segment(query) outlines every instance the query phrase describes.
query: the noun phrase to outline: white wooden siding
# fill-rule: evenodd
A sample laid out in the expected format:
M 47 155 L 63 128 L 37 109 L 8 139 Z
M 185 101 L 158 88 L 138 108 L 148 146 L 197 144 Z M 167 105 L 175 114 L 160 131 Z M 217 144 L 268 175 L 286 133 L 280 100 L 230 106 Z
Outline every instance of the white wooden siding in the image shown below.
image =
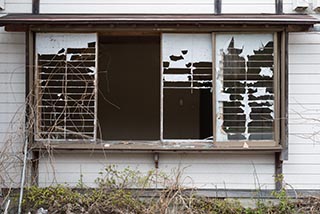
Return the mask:
M 307 33 L 291 33 L 289 41 L 289 160 L 284 162 L 284 171 L 285 181 L 297 189 L 320 189 L 320 132 L 320 103 L 320 32 L 311 32 Z
M 222 13 L 275 13 L 275 1 L 273 0 L 258 0 L 260 1 L 254 0 L 222 0 L 222 5 L 221 9 Z
M 13 13 L 31 13 L 32 11 L 32 0 L 4 0 L 4 10 L 0 10 L 0 14 Z
M 225 189 L 256 189 L 260 186 L 261 188 L 268 189 L 274 188 L 274 157 L 271 155 L 251 155 L 245 154 L 241 155 L 201 154 L 160 154 L 159 167 L 159 171 L 168 175 L 173 174 L 174 170 L 181 169 L 183 172 L 183 185 L 191 187 L 196 187 L 202 189 L 214 189 L 218 188 Z M 116 164 L 120 170 L 129 166 L 132 169 L 136 169 L 142 172 L 147 172 L 154 169 L 153 154 L 137 154 L 131 153 L 125 154 L 121 153 L 105 154 L 90 153 L 92 154 L 78 153 L 59 153 L 54 156 L 53 161 L 46 156 L 41 159 L 40 164 L 39 184 L 42 186 L 47 186 L 54 183 L 67 183 L 74 186 L 78 183 L 81 174 L 83 177 L 83 181 L 90 186 L 95 186 L 94 180 L 99 176 L 99 172 L 103 171 L 104 167 L 109 164 Z
M 40 13 L 110 13 L 144 13 L 148 14 L 157 13 L 161 14 L 198 13 L 214 13 L 214 0 L 70 0 L 66 1 L 60 0 L 40 0 Z
M 22 151 L 20 146 L 23 144 L 23 130 L 20 130 L 24 123 L 24 118 L 25 88 L 25 38 L 24 33 L 6 33 L 2 27 L 0 30 L 0 146 L 1 150 L 10 140 L 12 142 L 11 147 L 7 150 L 6 155 L 12 155 L 10 159 L 6 160 L 11 163 L 7 165 L 10 178 L 13 179 L 12 184 L 8 178 L 5 185 L 10 186 L 17 187 L 21 171 L 21 162 L 16 155 Z M 2 171 L 0 175 L 5 175 L 6 173 Z M 0 185 L 4 185 L 1 182 Z

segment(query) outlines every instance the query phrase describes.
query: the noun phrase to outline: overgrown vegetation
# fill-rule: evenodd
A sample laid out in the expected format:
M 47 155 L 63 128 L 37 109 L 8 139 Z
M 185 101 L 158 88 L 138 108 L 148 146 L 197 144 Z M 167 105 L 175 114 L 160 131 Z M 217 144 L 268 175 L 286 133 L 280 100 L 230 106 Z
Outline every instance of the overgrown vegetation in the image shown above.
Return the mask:
M 196 190 L 187 189 L 182 186 L 182 174 L 179 170 L 169 177 L 162 173 L 155 171 L 151 171 L 145 174 L 138 171 L 127 168 L 123 170 L 119 170 L 114 166 L 108 166 L 96 180 L 97 188 L 90 188 L 85 186 L 81 177 L 79 181 L 78 188 L 72 188 L 66 185 L 60 185 L 43 188 L 33 186 L 26 189 L 23 201 L 23 213 L 36 213 L 39 208 L 47 209 L 49 214 L 100 214 L 104 213 L 117 214 L 180 214 L 265 214 L 318 213 L 320 213 L 320 199 L 312 198 L 296 201 L 289 199 L 285 188 L 278 192 L 274 191 L 273 196 L 277 199 L 277 203 L 267 203 L 258 197 L 255 208 L 249 208 L 242 206 L 238 200 L 232 199 L 221 199 L 198 196 Z M 163 190 L 151 193 L 147 190 L 158 186 Z

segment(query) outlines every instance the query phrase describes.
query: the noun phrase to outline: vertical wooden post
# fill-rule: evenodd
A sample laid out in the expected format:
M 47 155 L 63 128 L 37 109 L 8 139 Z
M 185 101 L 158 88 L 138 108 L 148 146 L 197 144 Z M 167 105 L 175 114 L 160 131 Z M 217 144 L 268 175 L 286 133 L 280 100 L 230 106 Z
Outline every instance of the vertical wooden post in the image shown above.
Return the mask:
M 282 182 L 283 166 L 282 168 L 283 164 L 283 161 L 281 159 L 281 153 L 277 152 L 275 154 L 275 189 L 278 191 L 282 189 Z
M 40 0 L 32 0 L 32 13 L 35 14 L 39 14 L 40 13 L 39 9 L 40 11 Z
M 215 12 L 214 10 L 215 14 L 221 14 L 221 12 L 222 0 L 215 0 L 215 6 L 214 4 Z
M 284 31 L 282 32 L 281 41 L 281 74 L 280 78 L 281 86 L 281 110 L 280 115 L 281 121 L 280 119 L 281 125 L 280 123 L 281 128 L 280 137 L 281 146 L 282 146 L 281 160 L 288 160 L 288 107 L 288 32 Z
M 29 105 L 34 105 L 34 103 L 33 96 L 30 96 L 30 93 L 33 93 L 34 85 L 34 63 L 35 47 L 34 49 L 35 34 L 31 31 L 30 30 L 26 32 L 26 41 L 25 39 L 26 47 L 25 53 L 26 55 L 25 80 L 25 95 L 26 99 L 25 110 L 25 134 L 27 139 L 29 143 L 29 145 L 33 143 L 34 142 L 34 138 L 33 129 L 29 126 L 31 126 L 30 122 L 30 116 L 35 112 L 31 112 L 32 110 L 31 106 Z M 31 184 L 33 185 L 37 185 L 38 183 L 38 165 L 39 151 L 29 151 L 32 152 L 31 166 L 30 171 L 31 169 Z M 32 120 L 34 119 L 33 117 Z
M 275 10 L 276 14 L 283 14 L 283 0 L 275 0 Z

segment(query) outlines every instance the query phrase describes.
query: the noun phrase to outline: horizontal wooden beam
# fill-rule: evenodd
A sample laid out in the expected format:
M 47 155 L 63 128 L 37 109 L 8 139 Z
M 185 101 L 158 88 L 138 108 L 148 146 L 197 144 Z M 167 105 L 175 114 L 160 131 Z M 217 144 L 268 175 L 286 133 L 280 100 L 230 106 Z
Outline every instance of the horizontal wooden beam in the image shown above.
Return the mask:
M 106 151 L 133 152 L 170 152 L 193 153 L 197 153 L 201 152 L 208 153 L 238 153 L 236 152 L 243 153 L 243 152 L 250 153 L 273 153 L 281 151 L 281 146 L 263 146 L 263 143 L 261 146 L 257 146 L 246 148 L 241 147 L 243 146 L 232 146 L 228 145 L 224 146 L 217 146 L 212 143 L 200 142 L 188 143 L 184 142 L 180 143 L 165 143 L 158 141 L 147 141 L 143 142 L 139 141 L 106 141 L 102 143 L 98 143 L 82 142 L 83 143 L 75 142 L 38 142 L 33 145 L 32 144 L 32 148 L 38 150 L 48 149 L 57 150 L 89 150 L 102 151 Z

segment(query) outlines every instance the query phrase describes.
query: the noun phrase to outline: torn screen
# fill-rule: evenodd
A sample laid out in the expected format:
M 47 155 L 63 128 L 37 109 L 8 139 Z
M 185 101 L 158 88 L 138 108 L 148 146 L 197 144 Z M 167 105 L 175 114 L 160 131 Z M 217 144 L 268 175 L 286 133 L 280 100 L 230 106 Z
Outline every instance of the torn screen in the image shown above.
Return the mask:
M 274 140 L 274 76 L 274 55 L 273 34 L 218 34 L 216 37 L 216 98 L 217 102 L 216 109 L 216 118 L 217 124 L 216 129 L 217 141 L 240 140 Z
M 95 140 L 96 90 L 96 34 L 44 34 L 37 34 L 36 42 L 37 62 L 37 103 L 37 120 L 36 139 L 63 140 L 77 140 L 82 139 L 91 140 Z

